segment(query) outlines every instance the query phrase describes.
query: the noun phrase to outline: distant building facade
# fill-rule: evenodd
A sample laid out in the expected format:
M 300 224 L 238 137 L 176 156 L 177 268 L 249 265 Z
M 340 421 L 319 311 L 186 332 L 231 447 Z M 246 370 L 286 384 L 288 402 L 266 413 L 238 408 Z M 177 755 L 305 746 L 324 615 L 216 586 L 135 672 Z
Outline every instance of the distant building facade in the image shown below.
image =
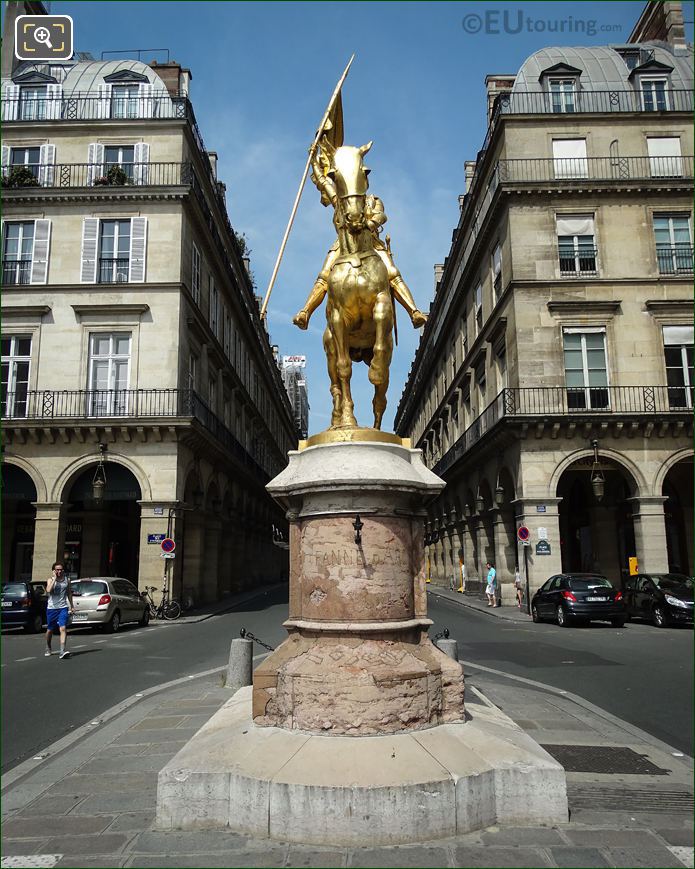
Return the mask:
M 467 186 L 449 255 L 440 270 L 435 298 L 396 416 L 396 431 L 423 449 L 428 465 L 448 482 L 446 489 L 430 509 L 426 536 L 431 582 L 448 585 L 464 567 L 468 583 L 483 582 L 486 560 L 496 563 L 505 601 L 513 600 L 514 568 L 524 569 L 524 548 L 517 543 L 517 527 L 528 525 L 532 544 L 526 549 L 531 590 L 562 570 L 600 571 L 618 586 L 636 557 L 639 570 L 693 573 L 692 409 L 693 405 L 693 221 L 692 47 L 684 46 L 679 3 L 649 3 L 637 29 L 668 41 L 634 42 L 620 47 L 544 48 L 527 59 L 516 74 L 488 76 L 489 130 L 476 162 L 466 164 Z
M 308 435 L 309 419 L 309 410 L 308 389 L 305 372 L 306 362 L 306 356 L 283 356 L 281 364 L 281 375 L 292 407 L 295 425 L 302 439 L 306 439 Z
M 273 545 L 273 529 L 286 527 L 283 514 L 265 492 L 265 484 L 283 468 L 298 439 L 292 412 L 259 312 L 243 254 L 227 216 L 224 185 L 217 179 L 216 154 L 206 152 L 189 97 L 190 72 L 174 62 L 160 65 L 129 61 L 18 64 L 2 82 L 2 176 L 4 207 L 2 237 L 3 578 L 46 577 L 55 558 L 62 558 L 72 576 L 119 575 L 143 585 L 162 586 L 164 565 L 158 541 L 168 533 L 178 544 L 170 571 L 175 595 L 206 602 L 287 573 L 287 552 Z

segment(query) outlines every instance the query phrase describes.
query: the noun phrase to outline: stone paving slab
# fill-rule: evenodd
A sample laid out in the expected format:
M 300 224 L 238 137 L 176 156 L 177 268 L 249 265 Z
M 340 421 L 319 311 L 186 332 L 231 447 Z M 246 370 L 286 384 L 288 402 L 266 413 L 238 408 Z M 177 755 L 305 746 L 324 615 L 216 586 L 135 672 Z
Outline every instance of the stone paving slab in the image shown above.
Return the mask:
M 75 856 L 116 854 L 123 851 L 134 836 L 130 833 L 106 833 L 98 835 L 70 836 L 56 836 L 49 839 L 45 846 L 48 853 L 70 854 Z
M 683 863 L 668 849 L 664 847 L 658 848 L 642 849 L 627 847 L 623 848 L 608 848 L 606 852 L 612 864 L 618 867 L 634 867 L 634 869 L 653 869 L 657 867 L 661 869 L 682 869 Z
M 349 855 L 348 867 L 383 867 L 383 869 L 396 869 L 410 867 L 441 867 L 450 866 L 450 855 L 448 849 L 441 847 L 432 847 L 420 846 L 410 847 L 402 846 L 397 849 L 389 848 L 378 848 L 354 850 Z
M 464 846 L 455 848 L 454 855 L 454 866 L 475 869 L 479 867 L 490 867 L 490 869 L 502 869 L 502 867 L 520 867 L 520 869 L 538 869 L 542 867 L 552 866 L 548 855 L 540 849 L 524 847 L 513 848 Z
M 37 816 L 17 818 L 6 821 L 3 825 L 2 836 L 12 839 L 47 837 L 59 835 L 78 835 L 99 833 L 105 830 L 116 818 L 112 815 L 87 816 L 71 815 L 65 816 Z
M 566 867 L 566 869 L 576 869 L 580 867 L 588 869 L 593 869 L 593 867 L 607 867 L 611 865 L 598 849 L 592 848 L 568 847 L 551 847 L 550 853 L 554 863 L 559 867 Z
M 346 849 L 321 849 L 311 846 L 299 846 L 291 845 L 284 866 L 290 869 L 299 869 L 304 866 L 308 869 L 332 869 L 346 866 L 347 854 Z

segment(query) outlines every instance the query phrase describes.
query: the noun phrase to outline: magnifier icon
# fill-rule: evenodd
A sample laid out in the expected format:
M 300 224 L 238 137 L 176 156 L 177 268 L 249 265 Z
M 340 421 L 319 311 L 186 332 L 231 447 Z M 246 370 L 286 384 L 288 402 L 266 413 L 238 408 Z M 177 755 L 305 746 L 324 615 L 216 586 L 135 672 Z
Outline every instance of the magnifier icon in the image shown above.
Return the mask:
M 38 27 L 36 30 L 34 35 L 37 42 L 46 46 L 51 50 L 54 49 L 50 41 L 50 31 L 45 27 Z

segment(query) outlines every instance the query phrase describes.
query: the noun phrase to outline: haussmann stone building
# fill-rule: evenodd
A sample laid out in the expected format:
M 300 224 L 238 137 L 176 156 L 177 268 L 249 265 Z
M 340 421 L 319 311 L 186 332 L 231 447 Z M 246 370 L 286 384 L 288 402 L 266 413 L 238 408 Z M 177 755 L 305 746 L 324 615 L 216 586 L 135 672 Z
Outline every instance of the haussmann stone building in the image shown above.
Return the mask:
M 424 450 L 427 463 L 448 485 L 429 511 L 426 538 L 431 582 L 459 587 L 462 565 L 470 588 L 484 582 L 487 559 L 497 566 L 504 602 L 512 602 L 515 567 L 524 575 L 524 553 L 516 538 L 519 525 L 529 528 L 528 569 L 531 591 L 562 570 L 602 572 L 619 586 L 636 558 L 638 571 L 693 573 L 692 407 L 693 403 L 693 53 L 684 40 L 680 3 L 649 3 L 626 45 L 578 48 L 545 48 L 528 57 L 516 74 L 487 76 L 489 127 L 476 161 L 466 164 L 466 189 L 448 257 L 437 271 L 435 299 L 396 416 L 396 431 Z

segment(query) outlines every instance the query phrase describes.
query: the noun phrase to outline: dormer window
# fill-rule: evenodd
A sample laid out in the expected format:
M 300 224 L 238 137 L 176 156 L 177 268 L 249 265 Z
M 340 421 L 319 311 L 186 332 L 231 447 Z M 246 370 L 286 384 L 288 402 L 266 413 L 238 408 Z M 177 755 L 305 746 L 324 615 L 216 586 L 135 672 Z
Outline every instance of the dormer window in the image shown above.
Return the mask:
M 549 80 L 549 90 L 551 97 L 551 108 L 553 113 L 568 113 L 576 111 L 576 78 L 558 78 Z
M 47 93 L 47 86 L 43 85 L 28 85 L 20 87 L 19 110 L 19 120 L 44 120 L 46 117 Z
M 634 68 L 629 75 L 630 80 L 636 88 L 640 95 L 641 107 L 642 111 L 664 111 L 670 108 L 669 90 L 670 76 L 674 68 L 653 59 Z
M 111 100 L 111 118 L 134 118 L 138 117 L 138 110 L 139 84 L 125 84 L 115 85 L 112 86 Z
M 643 111 L 659 111 L 668 110 L 669 106 L 668 98 L 667 79 L 664 77 L 657 78 L 647 77 L 640 77 L 640 86 L 642 105 Z
M 582 72 L 581 70 L 564 63 L 558 63 L 542 71 L 538 79 L 543 89 L 549 96 L 549 108 L 552 113 L 572 113 L 578 111 L 579 78 Z

